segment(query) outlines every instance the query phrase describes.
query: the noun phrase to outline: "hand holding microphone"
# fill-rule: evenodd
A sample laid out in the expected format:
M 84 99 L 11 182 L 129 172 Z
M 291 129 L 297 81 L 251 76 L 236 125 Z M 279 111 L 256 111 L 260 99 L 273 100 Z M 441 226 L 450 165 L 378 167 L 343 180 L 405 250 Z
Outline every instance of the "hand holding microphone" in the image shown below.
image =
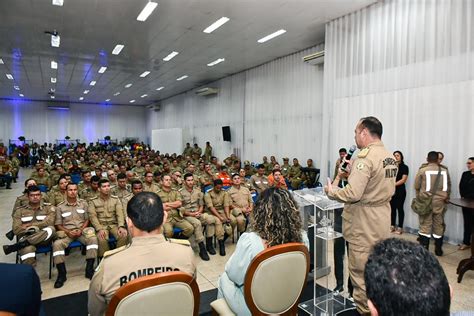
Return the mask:
M 350 160 L 356 149 L 356 145 L 352 145 L 349 150 L 349 151 L 345 157 L 344 156 L 344 161 L 341 166 L 340 169 L 343 173 L 348 173 L 350 170 L 351 163 Z

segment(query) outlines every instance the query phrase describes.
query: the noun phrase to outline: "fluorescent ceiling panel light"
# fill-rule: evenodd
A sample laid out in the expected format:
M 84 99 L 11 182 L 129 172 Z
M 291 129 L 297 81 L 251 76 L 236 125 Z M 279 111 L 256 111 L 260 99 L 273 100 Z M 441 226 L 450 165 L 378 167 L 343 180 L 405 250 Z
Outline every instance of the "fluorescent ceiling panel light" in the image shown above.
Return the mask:
M 158 88 L 155 90 L 159 91 L 165 88 L 162 86 Z
M 162 59 L 165 61 L 169 61 L 177 55 L 179 54 L 179 52 L 173 51 L 164 58 Z
M 0 57 L 0 64 L 4 64 L 3 58 L 2 60 Z
M 16 86 L 15 84 L 14 89 L 16 90 L 20 90 L 19 86 Z
M 58 67 L 58 66 L 57 62 L 53 61 L 51 61 L 51 69 L 57 69 Z
M 84 94 L 88 94 L 90 90 L 84 90 L 83 94 L 84 92 Z
M 90 84 L 90 86 L 95 86 L 96 85 L 96 81 L 91 81 Z
M 56 83 L 57 81 L 57 80 L 55 77 L 51 77 L 51 83 Z
M 55 88 L 50 88 L 50 91 L 54 93 L 55 92 Z
M 53 95 L 50 96 L 51 99 L 55 99 L 55 96 Z
M 58 6 L 63 6 L 64 2 L 64 0 L 52 0 L 52 4 Z
M 180 81 L 189 77 L 186 75 L 184 75 L 180 77 L 175 80 Z
M 116 96 L 120 95 L 120 92 L 117 92 L 113 95 Z
M 104 73 L 107 69 L 107 67 L 101 67 L 98 71 L 98 73 Z
M 223 17 L 221 18 L 209 26 L 205 29 L 202 31 L 205 33 L 211 33 L 215 30 L 220 27 L 224 24 L 230 20 L 230 19 L 226 17 Z
M 80 101 L 84 100 L 84 97 L 80 97 L 79 100 L 82 100 Z
M 146 71 L 144 72 L 139 76 L 143 78 L 150 74 L 150 71 Z
M 148 2 L 147 4 L 140 13 L 137 18 L 138 21 L 146 21 L 147 19 L 155 9 L 157 7 L 158 3 L 154 2 Z
M 112 99 L 106 99 L 105 102 L 108 102 Z
M 140 97 L 143 98 L 144 98 L 148 96 L 147 94 L 144 94 Z
M 128 102 L 133 103 L 137 100 L 131 100 Z
M 56 35 L 51 35 L 51 46 L 54 47 L 59 47 L 60 45 L 60 36 L 58 35 L 54 36 Z
M 24 95 L 20 93 L 19 95 L 20 97 L 24 97 Z
M 10 74 L 6 74 L 7 79 L 12 80 L 13 80 L 13 76 Z
M 285 33 L 286 33 L 286 30 L 282 29 L 279 30 L 262 38 L 257 41 L 259 43 L 263 43 L 268 41 L 276 37 Z
M 117 55 L 119 55 L 122 50 L 124 47 L 125 46 L 121 44 L 117 44 L 114 49 L 113 48 L 112 54 Z
M 133 85 L 130 83 L 124 86 L 125 88 L 129 88 Z
M 226 58 L 220 58 L 212 62 L 207 64 L 207 66 L 211 67 L 216 65 L 226 60 L 224 59 Z

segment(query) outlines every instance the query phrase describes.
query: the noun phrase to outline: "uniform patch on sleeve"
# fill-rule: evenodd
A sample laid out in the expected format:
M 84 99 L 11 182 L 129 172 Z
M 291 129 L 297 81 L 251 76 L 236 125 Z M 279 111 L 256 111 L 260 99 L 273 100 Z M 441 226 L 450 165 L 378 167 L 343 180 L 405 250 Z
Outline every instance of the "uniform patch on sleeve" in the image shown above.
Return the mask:
M 360 162 L 356 165 L 356 169 L 358 170 L 362 170 L 363 169 L 365 165 L 361 162 Z

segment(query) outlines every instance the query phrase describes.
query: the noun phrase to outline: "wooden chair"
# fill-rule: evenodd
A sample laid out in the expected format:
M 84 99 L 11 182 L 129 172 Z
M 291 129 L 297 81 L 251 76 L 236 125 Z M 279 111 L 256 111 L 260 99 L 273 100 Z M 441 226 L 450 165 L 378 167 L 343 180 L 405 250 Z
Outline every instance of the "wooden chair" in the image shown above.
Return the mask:
M 244 295 L 247 306 L 253 316 L 274 315 L 297 315 L 298 303 L 303 290 L 306 285 L 307 276 L 309 272 L 310 263 L 309 252 L 305 245 L 298 243 L 289 243 L 268 248 L 261 252 L 253 259 L 246 272 L 244 284 Z M 223 298 L 210 303 L 215 315 L 233 315 L 233 313 Z
M 200 293 L 195 278 L 184 272 L 175 271 L 173 272 L 167 272 L 141 277 L 129 282 L 117 290 L 109 304 L 106 314 L 107 316 L 144 315 L 199 315 Z

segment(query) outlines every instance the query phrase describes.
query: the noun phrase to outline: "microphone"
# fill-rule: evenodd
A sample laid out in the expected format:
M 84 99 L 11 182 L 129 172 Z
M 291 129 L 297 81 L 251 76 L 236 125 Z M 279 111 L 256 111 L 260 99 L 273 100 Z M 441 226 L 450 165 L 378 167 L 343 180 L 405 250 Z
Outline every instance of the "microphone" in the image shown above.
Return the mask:
M 345 160 L 350 160 L 352 156 L 356 149 L 356 146 L 354 145 L 352 145 L 349 150 L 349 151 L 345 157 Z M 341 166 L 341 170 L 346 172 L 347 171 L 346 168 L 349 162 L 345 161 L 344 162 Z

